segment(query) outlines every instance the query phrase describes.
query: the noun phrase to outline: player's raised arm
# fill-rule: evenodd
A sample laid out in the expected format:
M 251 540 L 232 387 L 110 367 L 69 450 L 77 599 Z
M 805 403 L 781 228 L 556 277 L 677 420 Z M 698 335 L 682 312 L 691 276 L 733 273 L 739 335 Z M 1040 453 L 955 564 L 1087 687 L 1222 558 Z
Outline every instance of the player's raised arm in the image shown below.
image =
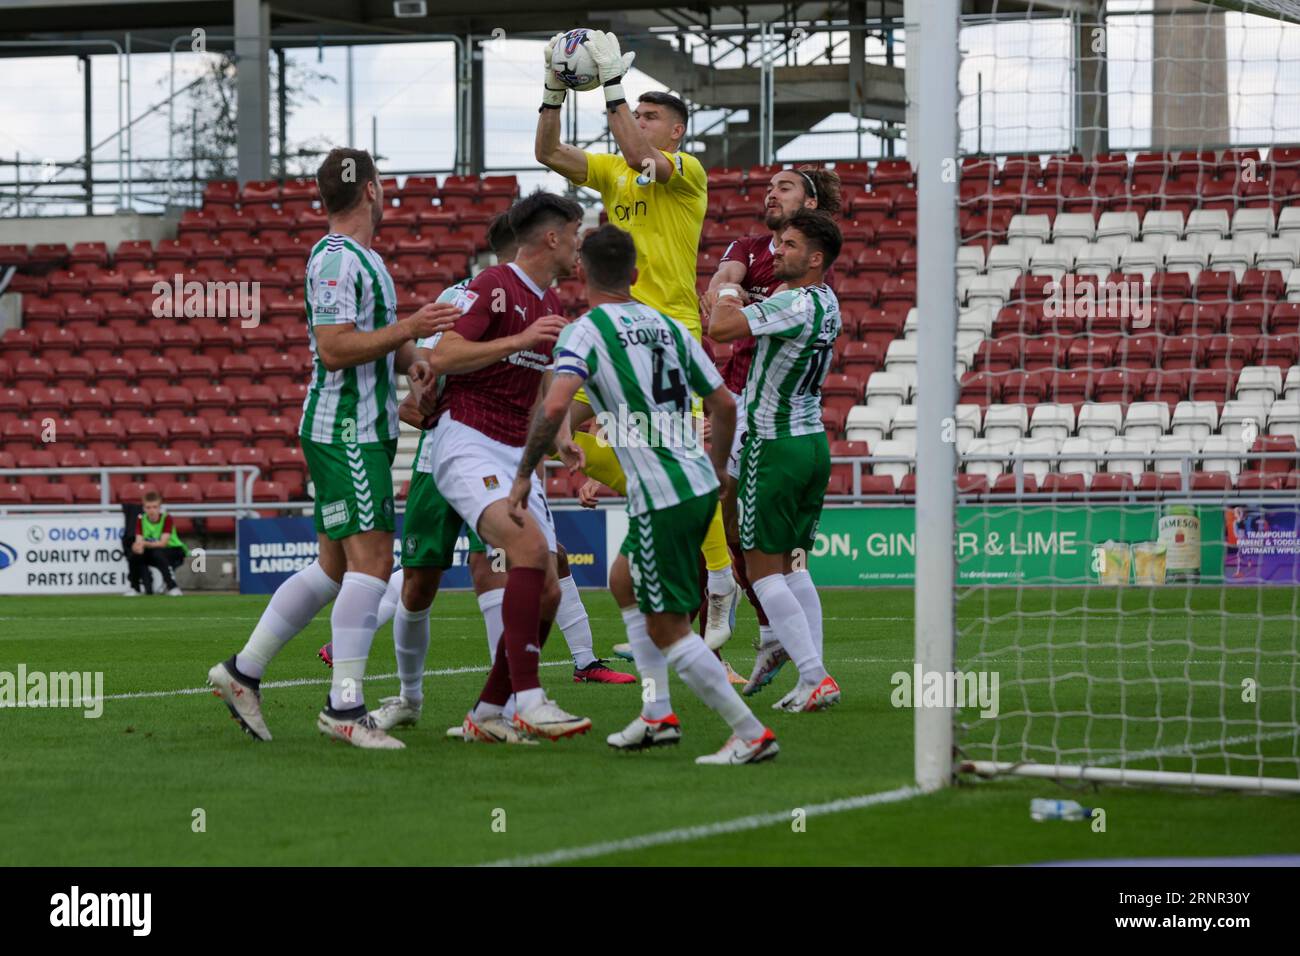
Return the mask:
M 544 47 L 545 67 L 543 101 L 540 110 L 535 143 L 535 159 L 544 165 L 575 183 L 584 183 L 588 177 L 587 154 L 577 147 L 560 142 L 560 109 L 567 95 L 567 89 L 555 79 L 552 69 L 551 57 L 556 40 L 563 35 L 558 33 Z
M 589 31 L 585 43 L 596 64 L 605 95 L 609 128 L 628 166 L 644 174 L 653 169 L 653 178 L 660 183 L 666 183 L 673 177 L 674 167 L 672 161 L 660 150 L 653 146 L 627 104 L 621 81 L 635 58 L 635 53 L 622 54 L 617 37 L 611 32 Z

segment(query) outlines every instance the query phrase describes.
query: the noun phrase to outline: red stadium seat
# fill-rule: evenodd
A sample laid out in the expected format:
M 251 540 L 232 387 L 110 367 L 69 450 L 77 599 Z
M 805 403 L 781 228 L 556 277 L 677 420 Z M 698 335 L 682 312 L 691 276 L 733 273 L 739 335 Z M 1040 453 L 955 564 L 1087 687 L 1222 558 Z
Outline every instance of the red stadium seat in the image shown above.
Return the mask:
M 996 476 L 990 489 L 990 494 L 1016 494 L 1016 477 L 1014 473 L 1006 473 Z M 1038 478 L 1033 474 L 1027 473 L 1023 475 L 1023 494 L 1035 494 L 1039 492 Z
M 109 418 L 98 420 L 93 419 L 83 422 L 86 444 L 89 450 L 97 453 L 102 461 L 106 454 L 120 450 L 126 439 L 126 429 L 122 422 L 116 419 Z
M 237 402 L 235 390 L 225 385 L 207 385 L 198 387 L 194 392 L 194 405 L 197 414 L 201 417 L 209 419 L 225 417 L 233 413 Z
M 169 435 L 167 426 L 164 421 L 154 418 L 139 417 L 125 422 L 127 448 L 142 454 L 150 449 L 162 447 L 167 443 Z
M 285 486 L 292 500 L 296 500 L 305 496 L 305 483 L 306 467 L 302 452 L 300 447 L 285 447 L 272 452 L 270 456 L 271 469 L 270 476 L 272 480 Z
M 256 358 L 245 354 L 234 354 L 222 359 L 220 365 L 220 379 L 223 384 L 238 390 L 254 383 L 260 372 L 260 367 Z
M 1082 474 L 1069 474 L 1047 473 L 1040 484 L 1040 493 L 1058 496 L 1077 495 L 1083 494 L 1087 488 L 1086 476 Z
M 152 409 L 155 417 L 168 419 L 187 416 L 193 413 L 193 396 L 191 390 L 183 386 L 165 386 L 152 390 Z
M 1255 441 L 1251 449 L 1251 453 L 1280 453 L 1290 455 L 1288 459 L 1253 459 L 1246 462 L 1246 471 L 1277 475 L 1289 474 L 1297 465 L 1296 457 L 1297 445 L 1295 438 L 1290 435 L 1260 435 Z
M 215 417 L 210 420 L 213 447 L 219 449 L 228 454 L 239 448 L 248 446 L 252 439 L 252 429 L 246 419 L 232 416 Z
M 195 449 L 186 453 L 186 464 L 192 468 L 207 467 L 219 467 L 228 465 L 228 451 L 213 447 Z M 202 488 L 211 482 L 219 480 L 229 480 L 229 473 L 215 472 L 191 471 L 190 476 L 190 481 Z
M 71 485 L 60 483 L 43 482 L 32 489 L 32 503 L 43 505 L 70 505 L 75 504 Z
M 1232 487 L 1232 474 L 1225 472 L 1197 472 L 1192 475 L 1192 491 L 1230 491 Z
M 32 503 L 31 492 L 26 486 L 7 478 L 0 478 L 0 506 L 6 506 L 27 505 Z
M 187 454 L 192 451 L 207 444 L 211 436 L 211 431 L 206 419 L 192 416 L 181 418 L 173 418 L 168 420 L 170 447 L 180 452 Z
M 284 416 L 272 416 L 256 420 L 253 429 L 253 446 L 272 452 L 291 445 L 297 441 L 297 429 L 293 421 Z
M 287 489 L 282 485 L 273 481 L 258 480 L 253 483 L 253 498 L 255 502 L 287 502 L 289 498 Z M 282 511 L 274 509 L 258 512 L 264 517 L 276 517 L 282 515 Z
M 1099 472 L 1093 476 L 1088 491 L 1089 495 L 1104 494 L 1131 493 L 1134 489 L 1134 482 L 1131 475 L 1124 473 Z
M 178 382 L 180 386 L 192 392 L 204 387 L 217 384 L 219 380 L 219 368 L 217 362 L 212 358 L 205 354 L 187 356 L 178 360 Z

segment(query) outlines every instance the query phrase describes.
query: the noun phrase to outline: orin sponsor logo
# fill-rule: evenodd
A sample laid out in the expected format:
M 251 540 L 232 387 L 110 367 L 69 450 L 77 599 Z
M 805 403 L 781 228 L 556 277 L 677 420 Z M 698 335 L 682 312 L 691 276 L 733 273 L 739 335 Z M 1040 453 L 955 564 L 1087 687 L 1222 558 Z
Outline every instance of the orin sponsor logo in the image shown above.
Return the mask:
M 103 713 L 103 672 L 54 672 L 28 671 L 26 664 L 19 664 L 16 672 L 0 671 L 0 708 L 83 708 L 87 719 L 98 719 Z
M 981 718 L 996 718 L 999 712 L 999 691 L 1000 675 L 997 671 L 961 672 L 923 671 L 918 662 L 911 673 L 899 671 L 890 676 L 894 689 L 891 695 L 891 704 L 897 708 L 910 707 L 978 709 Z
M 69 893 L 54 894 L 51 898 L 50 925 L 56 927 L 131 927 L 134 937 L 148 936 L 151 931 L 151 893 L 82 893 L 77 885 L 73 885 Z

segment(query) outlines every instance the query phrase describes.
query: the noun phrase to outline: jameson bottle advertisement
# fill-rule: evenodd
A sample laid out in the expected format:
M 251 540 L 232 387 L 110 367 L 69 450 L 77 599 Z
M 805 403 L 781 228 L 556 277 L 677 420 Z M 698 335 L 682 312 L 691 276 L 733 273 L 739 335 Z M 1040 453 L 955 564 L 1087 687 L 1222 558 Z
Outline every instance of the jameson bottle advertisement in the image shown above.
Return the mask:
M 1159 520 L 1158 531 L 1159 541 L 1166 547 L 1166 575 L 1169 580 L 1195 581 L 1199 579 L 1201 572 L 1201 521 L 1194 507 L 1185 505 L 1170 505 L 1165 507 Z

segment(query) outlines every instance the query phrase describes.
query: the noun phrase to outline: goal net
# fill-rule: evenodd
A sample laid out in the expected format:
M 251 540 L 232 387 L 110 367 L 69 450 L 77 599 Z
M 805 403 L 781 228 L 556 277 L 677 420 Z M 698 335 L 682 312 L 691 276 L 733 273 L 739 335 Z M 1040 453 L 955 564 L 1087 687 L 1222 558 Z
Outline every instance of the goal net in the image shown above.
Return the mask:
M 956 443 L 956 480 L 930 494 L 953 496 L 953 576 L 928 580 L 918 551 L 918 618 L 940 588 L 950 589 L 954 648 L 949 674 L 931 674 L 918 662 L 917 684 L 942 682 L 949 732 L 918 719 L 917 751 L 951 748 L 958 774 L 1300 792 L 1300 355 L 1300 4 L 1288 2 L 1209 4 L 1175 0 L 1091 4 L 994 2 L 985 13 L 961 18 L 953 62 L 920 35 L 922 130 L 929 84 L 956 81 L 955 208 L 945 224 L 956 233 L 954 335 L 918 355 L 918 384 L 924 389 L 927 365 L 956 361 L 958 384 L 951 414 L 928 426 Z M 922 288 L 931 244 L 923 204 L 918 239 Z M 922 458 L 918 466 L 918 524 L 929 509 Z M 914 158 L 923 183 L 937 135 Z

